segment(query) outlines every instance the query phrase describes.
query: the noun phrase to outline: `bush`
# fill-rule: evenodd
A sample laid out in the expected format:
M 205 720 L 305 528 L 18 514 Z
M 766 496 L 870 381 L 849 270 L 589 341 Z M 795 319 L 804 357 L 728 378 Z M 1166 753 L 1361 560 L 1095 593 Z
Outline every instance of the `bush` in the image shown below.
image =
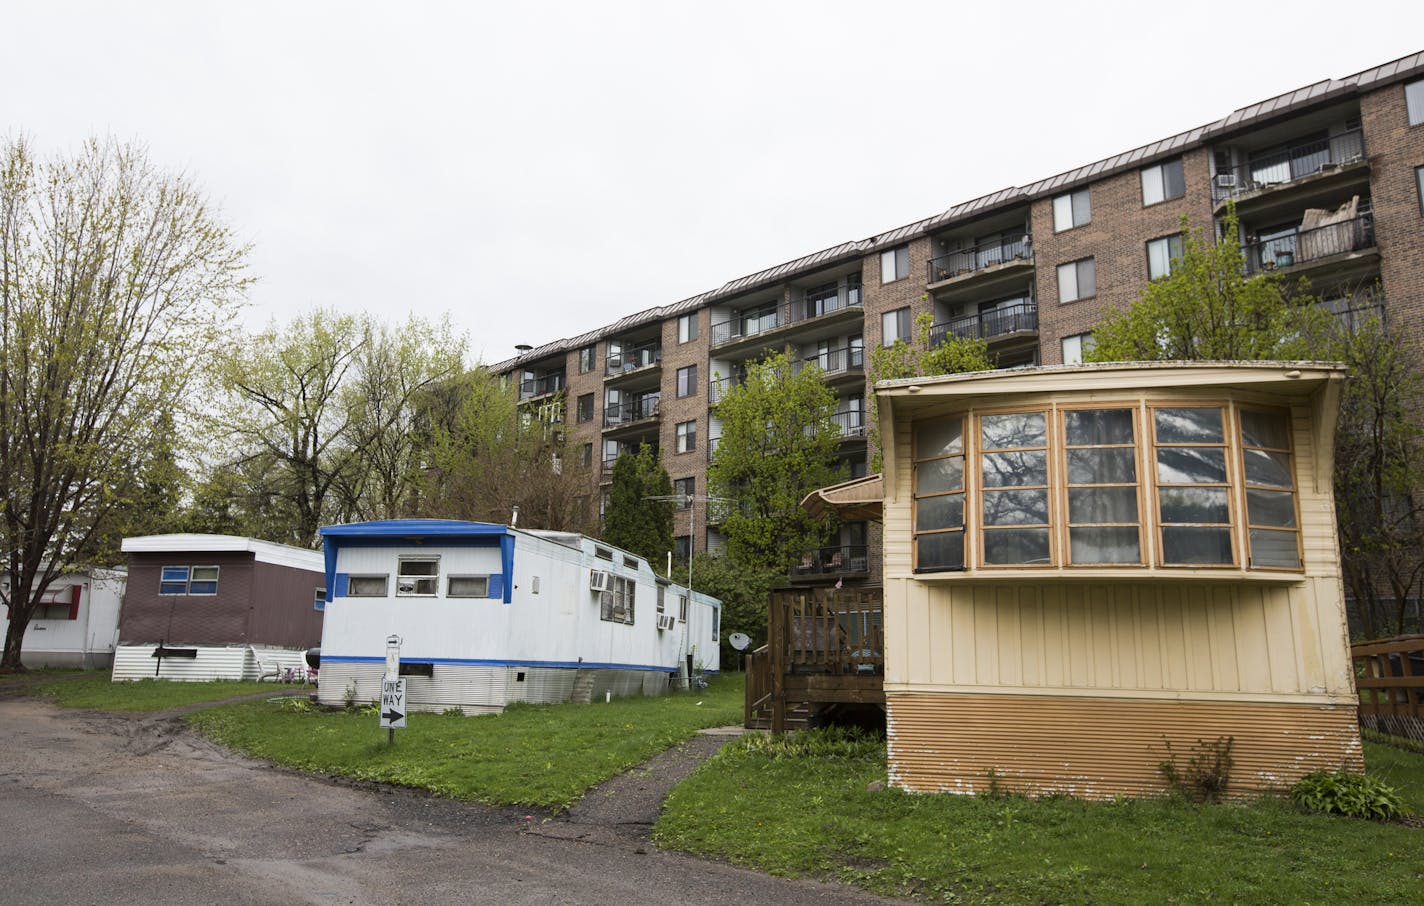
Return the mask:
M 1407 812 L 1400 796 L 1395 789 L 1373 777 L 1341 771 L 1334 772 L 1315 772 L 1301 779 L 1291 790 L 1292 799 L 1309 810 L 1352 817 L 1386 821 L 1402 818 Z
M 1159 764 L 1159 771 L 1173 788 L 1191 800 L 1199 802 L 1215 802 L 1223 795 L 1228 785 L 1230 772 L 1234 763 L 1231 753 L 1235 737 L 1221 737 L 1214 741 L 1198 740 L 1195 750 L 1188 758 L 1185 766 L 1179 766 L 1170 741 L 1164 738 L 1168 757 Z

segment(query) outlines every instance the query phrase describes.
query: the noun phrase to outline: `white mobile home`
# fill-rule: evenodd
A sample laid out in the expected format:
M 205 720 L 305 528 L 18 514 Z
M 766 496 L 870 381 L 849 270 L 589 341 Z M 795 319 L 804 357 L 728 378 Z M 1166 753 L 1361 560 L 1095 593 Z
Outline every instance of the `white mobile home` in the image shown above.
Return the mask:
M 552 702 L 665 692 L 691 655 L 695 668 L 716 672 L 721 602 L 659 578 L 645 560 L 578 534 L 521 530 L 494 524 L 439 520 L 394 520 L 323 528 L 328 597 L 323 628 L 319 699 L 326 704 L 376 699 L 385 669 L 386 638 L 401 636 L 401 673 L 406 676 L 409 709 L 438 711 L 459 706 L 468 713 L 498 713 L 511 701 Z
M 52 583 L 32 616 L 23 640 L 22 661 L 28 668 L 77 667 L 84 669 L 107 668 L 112 662 L 118 635 L 120 608 L 125 586 L 125 570 L 95 568 L 62 575 Z M 8 578 L 0 577 L 0 599 L 8 605 Z M 7 606 L 0 613 L 0 635 L 8 629 L 9 612 Z

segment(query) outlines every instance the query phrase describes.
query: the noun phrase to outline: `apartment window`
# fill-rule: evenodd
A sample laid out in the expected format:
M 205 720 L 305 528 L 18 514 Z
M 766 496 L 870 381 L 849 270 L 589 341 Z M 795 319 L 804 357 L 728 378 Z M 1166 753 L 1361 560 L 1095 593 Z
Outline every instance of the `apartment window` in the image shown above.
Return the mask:
M 1055 232 L 1060 232 L 1089 223 L 1091 219 L 1091 205 L 1089 189 L 1085 188 L 1077 191 L 1056 197 L 1053 202 Z
M 589 345 L 579 349 L 579 374 L 589 373 L 595 367 L 595 355 L 596 349 L 595 345 Z
M 883 251 L 880 255 L 882 283 L 889 283 L 909 276 L 909 246 L 901 246 L 900 247 Z
M 1240 433 L 1248 534 L 1249 565 L 1254 568 L 1299 569 L 1302 565 L 1289 416 L 1283 411 L 1244 409 L 1240 410 Z
M 594 393 L 580 395 L 577 399 L 577 403 L 576 420 L 581 423 L 592 420 L 594 407 Z
M 1143 202 L 1144 207 L 1185 196 L 1185 183 L 1183 161 L 1179 158 L 1140 170 Z
M 1424 124 L 1424 80 L 1420 80 L 1405 85 L 1405 93 L 1409 125 L 1415 125 Z
M 902 340 L 908 343 L 911 338 L 911 310 L 908 306 L 889 312 L 885 312 L 882 316 L 882 345 L 888 347 L 893 345 L 898 340 Z
M 438 594 L 438 581 L 439 561 L 438 557 L 399 557 L 398 563 L 396 596 L 426 596 L 433 597 Z
M 694 452 L 696 448 L 697 427 L 695 420 L 676 424 L 676 453 Z
M 1095 259 L 1090 257 L 1084 259 L 1059 265 L 1057 271 L 1060 303 L 1066 303 L 1096 295 Z
M 676 397 L 681 398 L 695 395 L 697 391 L 697 365 L 693 364 L 677 370 L 676 379 Z
M 593 445 L 591 442 L 583 444 L 582 451 L 582 465 L 586 468 L 591 468 L 593 457 Z
M 1424 214 L 1424 166 L 1415 168 L 1416 184 L 1421 211 Z
M 1173 268 L 1174 262 L 1181 258 L 1183 251 L 1183 241 L 1180 233 L 1170 236 L 1152 240 L 1147 243 L 1148 267 L 1149 279 L 1153 280 L 1169 276 Z
M 846 280 L 847 306 L 858 306 L 862 304 L 862 276 L 858 273 L 847 275 Z M 908 267 L 908 258 L 907 259 L 907 269 Z M 906 253 L 908 255 L 908 249 Z
M 683 315 L 678 318 L 678 343 L 684 343 L 698 339 L 698 313 L 694 313 Z
M 682 498 L 677 503 L 677 509 L 688 509 L 690 506 L 690 499 L 696 493 L 695 488 L 695 477 L 688 477 L 674 480 L 673 484 L 674 494 Z
M 1094 349 L 1095 343 L 1092 333 L 1082 333 L 1064 337 L 1061 341 L 1062 363 L 1066 365 L 1075 365 L 1082 364 L 1085 356 Z
M 348 577 L 346 597 L 386 597 L 387 591 L 388 575 L 352 575 Z
M 489 584 L 489 575 L 452 575 L 447 578 L 447 596 L 451 598 L 488 598 Z
M 915 518 L 915 564 L 917 570 L 963 569 L 964 565 L 964 518 L 965 504 L 963 418 L 957 417 L 921 426 L 916 436 L 914 476 Z
M 208 596 L 217 594 L 219 567 L 215 566 L 166 566 L 161 569 L 159 595 L 193 595 Z
M 636 584 L 635 580 L 612 574 L 609 579 L 609 589 L 601 594 L 600 607 L 601 605 L 600 619 L 604 621 L 628 624 L 634 624 L 634 612 Z
M 665 611 L 665 605 L 666 591 L 664 581 L 659 578 L 656 591 L 656 612 L 662 615 Z

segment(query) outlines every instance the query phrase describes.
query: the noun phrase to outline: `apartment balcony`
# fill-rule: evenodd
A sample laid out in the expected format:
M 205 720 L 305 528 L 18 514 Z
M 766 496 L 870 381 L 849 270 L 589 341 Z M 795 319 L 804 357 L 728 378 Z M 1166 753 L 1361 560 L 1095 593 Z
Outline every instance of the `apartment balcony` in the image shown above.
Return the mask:
M 1034 262 L 1031 235 L 1026 235 L 1011 241 L 998 241 L 956 251 L 930 259 L 927 263 L 926 283 L 931 291 L 997 276 L 1022 275 L 1031 274 Z
M 721 436 L 713 436 L 708 438 L 707 446 L 707 460 L 710 465 L 712 461 L 716 450 L 721 440 Z
M 829 379 L 844 377 L 863 378 L 865 353 L 863 346 L 847 346 L 815 353 L 792 362 L 792 372 L 798 374 L 805 368 L 811 365 L 819 367 L 823 376 Z
M 609 353 L 606 358 L 604 383 L 637 383 L 634 378 L 647 378 L 652 383 L 656 383 L 660 380 L 662 350 L 660 341 L 655 340 L 635 345 L 625 345 L 618 351 Z
M 835 297 L 825 297 L 771 305 L 711 325 L 710 348 L 725 351 L 757 345 L 814 326 L 828 328 L 843 321 L 857 321 L 863 318 L 862 294 L 857 287 L 854 291 L 843 291 Z
M 1382 291 L 1371 289 L 1350 296 L 1322 299 L 1319 304 L 1334 315 L 1339 326 L 1347 332 L 1353 334 L 1371 321 L 1376 321 L 1383 327 L 1386 322 L 1386 311 L 1384 295 Z
M 1349 219 L 1264 240 L 1251 239 L 1244 245 L 1245 268 L 1248 275 L 1272 271 L 1289 271 L 1297 273 L 1349 262 L 1377 250 L 1372 215 L 1367 213 Z
M 714 405 L 720 403 L 733 388 L 739 386 L 743 381 L 739 378 L 730 376 L 722 378 L 715 378 L 709 382 L 709 404 Z
M 839 438 L 843 441 L 866 438 L 868 422 L 864 410 L 850 410 L 833 412 L 832 419 L 841 433 Z
M 1025 301 L 991 311 L 955 318 L 931 326 L 930 341 L 931 347 L 942 344 L 951 336 L 967 339 L 983 339 L 991 343 L 1003 340 L 1027 336 L 1036 336 L 1038 332 L 1038 314 L 1036 301 Z
M 818 548 L 806 553 L 799 562 L 791 566 L 790 577 L 793 581 L 831 577 L 868 577 L 869 570 L 868 545 L 841 545 Z
M 650 394 L 645 396 L 605 405 L 603 424 L 604 433 L 625 429 L 631 429 L 655 425 L 659 417 L 660 394 Z
M 554 395 L 564 390 L 565 386 L 565 374 L 561 372 L 555 372 L 540 377 L 522 380 L 519 387 L 519 402 L 531 401 Z
M 1213 202 L 1219 207 L 1232 198 L 1240 205 L 1269 194 L 1275 194 L 1285 187 L 1347 180 L 1364 176 L 1367 165 L 1362 131 L 1356 129 L 1315 141 L 1303 142 L 1269 154 L 1253 158 L 1249 163 L 1215 173 L 1212 183 Z

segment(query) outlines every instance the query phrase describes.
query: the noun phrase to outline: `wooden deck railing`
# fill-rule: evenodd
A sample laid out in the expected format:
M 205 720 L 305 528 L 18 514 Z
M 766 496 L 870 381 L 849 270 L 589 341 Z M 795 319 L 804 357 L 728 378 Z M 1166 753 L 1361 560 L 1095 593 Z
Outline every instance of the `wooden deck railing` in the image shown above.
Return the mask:
M 1386 733 L 1424 740 L 1424 635 L 1409 635 L 1360 643 L 1351 647 L 1351 656 L 1356 668 L 1356 684 L 1360 692 L 1359 714 L 1363 725 Z
M 882 590 L 876 586 L 835 589 L 826 587 L 774 590 L 768 608 L 768 644 L 749 655 L 747 663 L 746 723 L 769 719 L 774 732 L 785 730 L 788 711 L 797 706 L 841 702 L 883 702 L 884 655 Z

